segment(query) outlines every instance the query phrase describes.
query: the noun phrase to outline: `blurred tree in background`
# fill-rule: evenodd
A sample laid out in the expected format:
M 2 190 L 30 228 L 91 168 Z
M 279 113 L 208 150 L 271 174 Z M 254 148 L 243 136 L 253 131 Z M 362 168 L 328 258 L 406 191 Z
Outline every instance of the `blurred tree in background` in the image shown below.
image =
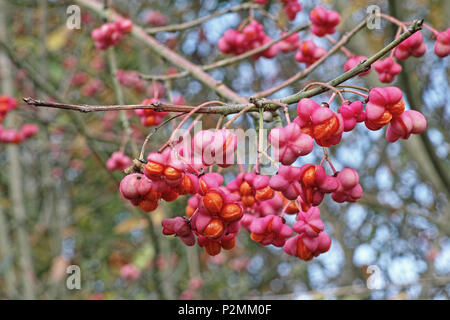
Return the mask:
M 29 107 L 20 98 L 29 97 L 92 105 L 135 104 L 153 96 L 158 86 L 162 98 L 169 100 L 182 95 L 189 106 L 219 99 L 216 93 L 191 76 L 162 81 L 140 79 L 135 87 L 121 86 L 122 96 L 118 96 L 107 52 L 95 48 L 90 32 L 105 22 L 98 14 L 81 5 L 81 30 L 67 29 L 67 7 L 78 1 L 0 0 L 1 92 L 19 99 L 19 107 L 6 118 L 10 127 L 31 121 L 40 127 L 37 136 L 20 145 L 0 145 L 0 298 L 53 299 L 155 299 L 348 298 L 447 299 L 450 293 L 450 211 L 448 201 L 450 182 L 449 155 L 449 60 L 437 58 L 432 52 L 433 40 L 429 31 L 423 31 L 427 54 L 401 62 L 403 71 L 393 83 L 403 90 L 407 107 L 422 112 L 429 123 L 425 133 L 389 145 L 382 133 L 359 128 L 345 137 L 340 145 L 330 149 L 335 165 L 340 168 L 347 166 L 359 171 L 364 192 L 362 199 L 352 204 L 338 204 L 326 198 L 321 208 L 327 231 L 333 241 L 330 251 L 307 263 L 284 254 L 280 248 L 262 246 L 250 240 L 248 232 L 241 232 L 235 249 L 210 258 L 201 248 L 184 246 L 179 239 L 162 236 L 161 219 L 185 214 L 186 198 L 160 205 L 157 210 L 147 215 L 140 213 L 121 198 L 117 187 L 124 174 L 107 170 L 105 164 L 112 153 L 122 148 L 130 157 L 134 152 L 132 143 L 127 143 L 121 115 L 117 112 L 81 113 L 61 110 Z M 280 12 L 280 2 L 267 5 L 265 15 L 255 9 L 255 17 L 275 40 L 281 33 L 278 26 L 296 27 L 308 23 L 308 12 L 318 4 L 327 5 L 340 13 L 339 36 L 356 26 L 367 15 L 366 6 L 377 4 L 383 11 L 405 22 L 423 18 L 438 31 L 449 28 L 450 2 L 442 0 L 376 1 L 353 0 L 331 1 L 301 0 L 303 9 L 291 23 Z M 227 29 L 236 28 L 249 14 L 248 9 L 225 14 L 186 30 L 156 33 L 156 39 L 197 65 L 207 65 L 226 56 L 217 49 L 217 42 Z M 272 59 L 248 59 L 207 72 L 243 97 L 272 87 L 295 74 L 302 68 L 291 52 Z M 167 17 L 170 25 L 194 20 L 246 1 L 188 0 L 113 1 L 109 5 L 144 28 L 153 27 L 148 21 L 152 11 L 159 11 Z M 132 36 L 125 36 L 115 50 L 117 69 L 156 75 L 173 72 L 173 66 Z M 380 30 L 364 29 L 353 37 L 345 47 L 358 55 L 370 56 L 394 38 L 398 27 L 383 20 Z M 296 93 L 309 81 L 328 81 L 342 73 L 346 57 L 339 51 L 304 79 L 273 94 L 272 99 Z M 133 111 L 124 113 L 130 124 L 136 146 L 140 146 L 150 129 L 144 127 Z M 81 290 L 69 290 L 66 286 L 66 267 L 77 264 L 81 271 Z M 154 150 L 163 144 L 174 128 L 168 125 L 153 135 L 147 150 Z M 349 83 L 370 88 L 382 85 L 372 71 L 368 76 L 354 78 Z M 136 280 L 127 280 L 119 274 L 125 264 L 133 264 L 141 273 Z M 298 165 L 321 161 L 320 149 L 298 159 Z M 203 118 L 203 128 L 215 128 L 219 115 L 209 115 Z M 254 127 L 252 117 L 246 115 L 234 124 L 239 127 Z M 308 30 L 299 32 L 301 41 L 313 37 Z M 333 45 L 322 38 L 316 42 L 328 49 Z M 225 174 L 225 181 L 231 181 L 233 174 Z M 376 285 L 374 291 L 367 287 L 368 282 Z

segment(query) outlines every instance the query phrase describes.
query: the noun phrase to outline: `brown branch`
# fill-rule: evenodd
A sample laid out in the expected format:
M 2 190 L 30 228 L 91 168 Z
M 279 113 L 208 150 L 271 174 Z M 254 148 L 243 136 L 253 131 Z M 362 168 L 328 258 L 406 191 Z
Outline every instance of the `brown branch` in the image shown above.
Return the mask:
M 47 107 L 60 109 L 64 109 L 82 112 L 83 113 L 107 111 L 131 110 L 142 109 L 151 109 L 158 112 L 162 111 L 187 113 L 196 107 L 190 106 L 176 105 L 159 101 L 148 105 L 144 104 L 130 105 L 87 105 L 85 104 L 81 105 L 67 104 L 56 102 L 43 101 L 34 99 L 30 97 L 22 99 L 28 104 L 39 107 Z M 222 106 L 203 107 L 196 111 L 196 113 L 205 113 L 218 114 L 234 110 L 233 107 L 240 106 L 240 105 L 226 105 L 222 107 Z

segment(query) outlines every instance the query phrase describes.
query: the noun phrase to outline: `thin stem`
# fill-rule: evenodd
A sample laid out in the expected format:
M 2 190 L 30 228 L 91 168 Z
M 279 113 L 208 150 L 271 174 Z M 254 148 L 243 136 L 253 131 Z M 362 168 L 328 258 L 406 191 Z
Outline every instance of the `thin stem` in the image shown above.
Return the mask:
M 224 103 L 220 101 L 210 101 L 201 104 L 194 108 L 187 114 L 185 116 L 179 124 L 175 129 L 170 138 L 169 141 L 174 137 L 177 131 L 187 120 L 190 116 L 203 107 L 213 104 L 219 104 L 223 105 Z
M 335 86 L 339 88 L 342 87 L 347 88 L 351 88 L 367 92 L 371 91 L 367 88 L 359 86 L 346 84 L 342 84 L 340 85 Z
M 148 28 L 144 30 L 149 34 L 154 34 L 162 32 L 171 32 L 182 31 L 194 27 L 214 18 L 231 12 L 236 12 L 249 9 L 258 8 L 259 6 L 253 3 L 244 3 L 236 6 L 225 9 L 206 16 L 201 17 L 195 20 L 183 23 L 159 27 Z
M 336 96 L 337 94 L 334 92 L 333 92 L 327 103 L 329 105 L 330 105 Z
M 249 110 L 253 108 L 254 106 L 252 105 L 250 105 L 244 108 L 239 112 L 231 119 L 227 122 L 225 124 L 223 127 L 224 128 L 228 128 L 232 123 Z
M 322 164 L 324 159 L 328 162 L 329 165 L 332 170 L 333 174 L 337 173 L 336 172 L 336 171 L 329 157 L 329 155 L 326 147 L 323 147 L 324 158 L 323 158 L 321 162 L 321 166 Z
M 349 58 L 355 56 L 353 53 L 344 46 L 343 46 L 339 49 Z M 326 39 L 333 44 L 335 44 L 338 42 L 331 37 L 332 36 L 327 35 L 326 34 Z
M 340 92 L 343 92 L 356 94 L 364 98 L 367 98 L 368 96 L 368 95 L 355 90 L 349 89 L 341 89 Z
M 283 108 L 284 109 L 284 113 L 286 120 L 288 124 L 291 122 L 289 114 L 289 110 L 288 105 L 274 100 L 264 100 L 267 102 L 271 104 L 276 105 Z
M 436 36 L 439 34 L 439 31 L 433 28 L 429 25 L 425 23 L 422 25 L 428 29 Z
M 263 109 L 259 109 L 259 123 L 258 130 L 259 136 L 258 134 L 257 154 L 256 163 L 254 169 L 256 173 L 259 173 L 259 167 L 261 156 L 263 150 L 264 124 L 264 113 Z
M 139 156 L 139 160 L 144 160 L 144 155 L 146 146 L 152 136 L 162 127 L 174 119 L 183 115 L 185 115 L 183 113 L 179 113 L 169 118 L 156 127 L 155 126 L 154 130 L 147 135 L 141 148 L 140 154 Z
M 266 157 L 266 158 L 270 160 L 273 165 L 278 169 L 279 167 L 278 163 L 272 158 L 270 156 L 267 152 L 263 150 L 263 151 L 260 152 Z
M 284 215 L 286 211 L 290 204 L 290 202 L 289 200 L 283 208 L 279 216 L 280 216 L 281 219 Z
M 304 90 L 307 90 L 309 87 L 314 86 L 323 86 L 331 90 L 339 96 L 341 100 L 341 102 L 344 102 L 345 100 L 342 94 L 339 90 L 334 87 L 329 85 L 329 84 L 321 82 L 312 82 L 310 83 L 304 87 Z
M 389 15 L 382 13 L 379 14 L 380 17 L 393 23 L 396 24 L 402 28 L 406 32 L 408 30 L 405 24 L 399 20 Z

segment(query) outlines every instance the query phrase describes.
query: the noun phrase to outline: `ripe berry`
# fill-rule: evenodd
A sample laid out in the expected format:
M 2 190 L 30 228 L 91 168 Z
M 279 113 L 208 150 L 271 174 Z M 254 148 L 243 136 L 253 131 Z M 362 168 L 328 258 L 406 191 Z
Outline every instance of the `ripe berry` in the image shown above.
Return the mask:
M 396 87 L 387 87 L 383 88 L 375 88 L 369 91 L 369 100 L 366 106 L 366 119 L 365 123 L 368 129 L 373 130 L 378 130 L 391 121 L 393 117 L 399 116 L 403 113 L 405 108 L 401 90 Z
M 307 68 L 309 66 L 318 60 L 324 55 L 326 54 L 326 50 L 325 49 L 321 47 L 316 45 L 313 40 L 306 40 L 308 41 L 300 42 L 298 50 L 295 56 L 295 58 L 298 62 L 302 62 L 306 64 Z
M 402 69 L 401 65 L 395 62 L 393 58 L 389 57 L 384 60 L 380 60 L 375 62 L 373 65 L 376 71 L 378 72 L 379 76 L 379 80 L 384 83 L 389 83 L 393 81 L 396 75 L 400 73 Z
M 219 219 L 212 219 L 202 232 L 202 235 L 206 236 L 206 237 L 214 239 L 218 238 L 223 234 L 224 228 L 222 221 Z
M 448 28 L 448 29 L 439 33 L 436 37 L 436 41 L 434 45 L 434 51 L 437 56 L 442 58 L 448 56 L 450 53 L 450 28 Z
M 321 37 L 327 34 L 332 34 L 336 32 L 336 27 L 340 21 L 340 17 L 338 12 L 332 10 L 328 11 L 321 6 L 317 6 L 311 11 L 309 16 L 312 23 L 311 32 L 320 37 Z
M 298 102 L 297 109 L 298 117 L 293 121 L 300 126 L 302 132 L 307 134 L 314 138 L 317 144 L 324 147 L 327 147 L 338 144 L 341 140 L 342 134 L 344 130 L 344 125 L 342 116 L 339 114 L 334 112 L 328 108 L 321 106 L 311 99 L 307 98 L 303 98 Z
M 308 134 L 302 133 L 300 126 L 296 122 L 292 122 L 283 128 L 276 128 L 272 130 L 269 135 L 269 141 L 274 150 L 274 159 L 285 165 L 289 165 L 296 161 L 297 157 L 309 154 L 313 150 L 314 144 L 313 139 Z
M 241 207 L 238 204 L 234 203 L 228 203 L 230 204 L 225 204 L 225 205 L 220 212 L 220 215 L 221 219 L 227 222 L 232 222 L 237 221 L 241 219 L 243 215 L 243 211 Z
M 207 192 L 203 199 L 202 199 L 204 207 L 212 214 L 217 215 L 221 210 L 223 206 L 223 200 L 222 196 L 218 193 L 213 191 L 209 192 Z
M 423 56 L 426 50 L 426 46 L 423 41 L 422 32 L 418 31 L 402 42 L 397 46 L 395 50 L 395 54 L 396 58 L 400 60 L 404 60 L 410 57 L 410 56 L 419 57 Z

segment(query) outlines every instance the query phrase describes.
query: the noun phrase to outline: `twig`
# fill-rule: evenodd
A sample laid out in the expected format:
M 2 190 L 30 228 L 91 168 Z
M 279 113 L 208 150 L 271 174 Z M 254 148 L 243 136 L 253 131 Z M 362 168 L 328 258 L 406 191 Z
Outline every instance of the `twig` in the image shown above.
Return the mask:
M 241 11 L 253 8 L 258 8 L 259 5 L 252 3 L 244 3 L 236 6 L 225 9 L 206 16 L 201 17 L 195 20 L 183 23 L 164 26 L 151 28 L 146 28 L 145 31 L 149 34 L 154 34 L 162 32 L 172 32 L 186 30 L 186 29 L 194 27 L 214 18 L 228 13 Z
M 152 136 L 162 127 L 174 119 L 183 115 L 185 115 L 183 113 L 179 113 L 169 118 L 161 123 L 161 124 L 154 128 L 154 130 L 149 133 L 146 137 L 142 146 L 141 149 L 139 156 L 139 160 L 144 161 L 145 161 L 143 157 L 144 157 L 145 149 L 147 144 Z

